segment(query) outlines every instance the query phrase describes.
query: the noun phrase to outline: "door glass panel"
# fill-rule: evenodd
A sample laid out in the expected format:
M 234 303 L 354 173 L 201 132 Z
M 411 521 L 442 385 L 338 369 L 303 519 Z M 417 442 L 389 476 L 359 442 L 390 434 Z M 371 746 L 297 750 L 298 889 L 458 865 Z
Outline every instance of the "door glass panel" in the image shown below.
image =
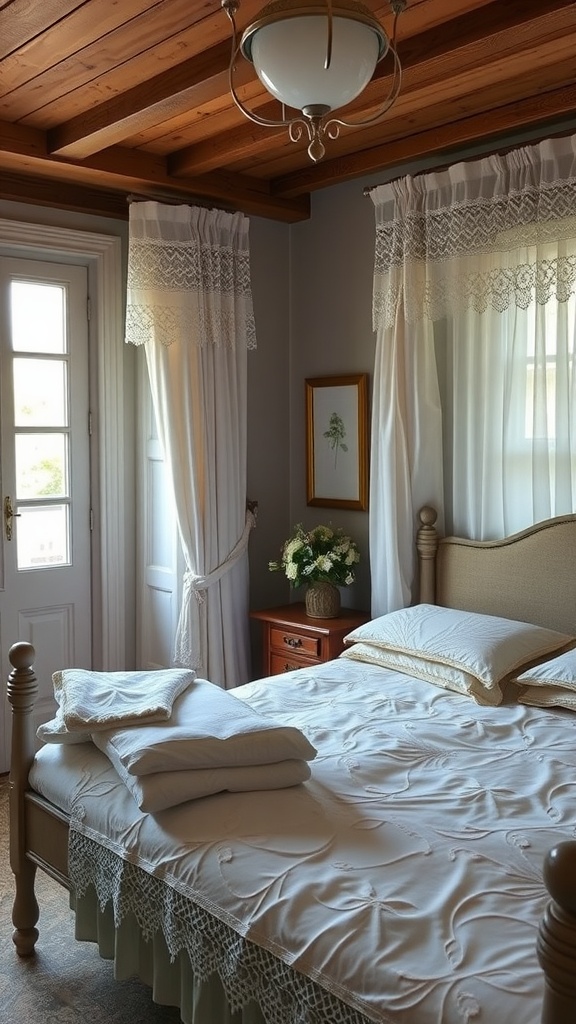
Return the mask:
M 19 506 L 16 532 L 18 569 L 40 569 L 60 565 L 70 564 L 68 545 L 68 505 L 52 505 L 50 506 Z
M 65 305 L 66 291 L 62 285 L 46 284 L 28 281 L 14 280 L 11 284 L 11 311 L 12 345 L 14 351 L 44 353 L 62 353 L 66 352 Z
M 18 518 L 14 520 L 17 570 L 29 570 L 57 565 L 70 565 L 72 556 L 70 495 L 71 419 L 69 324 L 69 304 L 71 296 L 68 279 L 50 280 L 16 272 L 10 281 L 10 299 L 9 314 L 14 406 L 14 438 L 15 470 L 14 503 L 17 507 Z
M 56 497 L 67 497 L 69 492 L 68 479 L 68 461 L 67 457 L 68 443 L 68 436 L 62 433 L 30 434 L 16 435 L 16 495 L 18 500 L 34 499 L 45 496 Z
M 16 427 L 53 426 L 67 427 L 67 364 L 62 360 L 19 358 L 15 357 L 14 362 L 14 402 Z

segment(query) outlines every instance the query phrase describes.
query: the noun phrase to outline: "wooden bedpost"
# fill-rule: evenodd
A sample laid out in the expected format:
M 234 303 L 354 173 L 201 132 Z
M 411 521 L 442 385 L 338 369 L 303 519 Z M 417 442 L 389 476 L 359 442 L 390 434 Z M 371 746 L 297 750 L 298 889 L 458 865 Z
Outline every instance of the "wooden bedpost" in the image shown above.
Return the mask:
M 12 646 L 9 652 L 9 660 L 13 667 L 7 681 L 7 695 L 12 708 L 12 747 L 9 783 L 10 831 L 10 863 L 15 879 L 16 890 L 12 918 L 14 926 L 13 941 L 20 956 L 32 955 L 38 936 L 37 924 L 39 911 L 34 889 L 36 866 L 26 856 L 25 794 L 28 788 L 28 777 L 35 752 L 35 737 L 32 710 L 38 690 L 36 677 L 32 668 L 36 652 L 30 643 L 18 642 Z
M 417 531 L 416 546 L 418 551 L 420 572 L 419 603 L 435 604 L 435 564 L 439 538 L 434 525 L 437 518 L 436 510 L 429 506 L 424 506 L 419 513 L 420 526 Z
M 564 841 L 550 851 L 545 859 L 543 872 L 546 885 L 551 897 L 540 925 L 538 939 L 538 956 L 545 975 L 545 992 L 541 1020 L 543 1024 L 558 1024 L 576 1020 L 576 841 Z

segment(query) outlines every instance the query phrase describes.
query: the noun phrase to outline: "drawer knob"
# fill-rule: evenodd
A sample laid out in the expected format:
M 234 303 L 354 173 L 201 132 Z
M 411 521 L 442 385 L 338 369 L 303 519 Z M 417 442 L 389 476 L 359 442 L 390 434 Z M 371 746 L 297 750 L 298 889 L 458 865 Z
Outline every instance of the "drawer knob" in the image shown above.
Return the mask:
M 283 636 L 283 642 L 287 645 L 292 648 L 298 648 L 302 646 L 302 639 L 298 637 L 291 637 Z
M 289 671 L 296 670 L 302 666 L 295 664 L 285 663 L 284 667 L 284 671 Z

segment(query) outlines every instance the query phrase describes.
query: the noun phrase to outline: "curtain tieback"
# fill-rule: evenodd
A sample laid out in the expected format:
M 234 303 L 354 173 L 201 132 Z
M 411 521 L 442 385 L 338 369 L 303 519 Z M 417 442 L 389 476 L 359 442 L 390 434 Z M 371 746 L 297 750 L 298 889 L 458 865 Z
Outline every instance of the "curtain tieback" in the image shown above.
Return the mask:
M 251 509 L 247 507 L 244 530 L 235 546 L 222 563 L 211 572 L 205 575 L 196 574 L 189 569 L 184 572 L 183 580 L 184 588 L 193 592 L 198 602 L 202 604 L 205 600 L 204 591 L 213 584 L 220 580 L 234 565 L 244 553 L 247 546 L 250 533 L 256 524 L 256 515 Z

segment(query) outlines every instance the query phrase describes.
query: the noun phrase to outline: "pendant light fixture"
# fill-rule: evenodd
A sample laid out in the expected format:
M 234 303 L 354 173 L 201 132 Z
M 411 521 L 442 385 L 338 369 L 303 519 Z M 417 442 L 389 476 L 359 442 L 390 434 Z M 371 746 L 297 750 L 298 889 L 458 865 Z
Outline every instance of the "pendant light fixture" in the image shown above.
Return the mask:
M 315 163 L 325 155 L 324 137 L 337 138 L 341 126 L 352 128 L 370 125 L 379 121 L 395 102 L 401 86 L 401 67 L 396 48 L 396 27 L 398 16 L 406 8 L 406 0 L 389 0 L 394 17 L 391 40 L 368 8 L 354 0 L 271 0 L 243 33 L 239 41 L 235 18 L 239 5 L 238 0 L 220 0 L 232 26 L 232 49 L 229 70 L 230 91 L 235 103 L 248 119 L 265 127 L 287 127 L 291 141 L 298 142 L 306 130 L 309 139 L 308 154 Z M 262 84 L 282 105 L 282 118 L 266 119 L 245 107 L 237 93 L 234 82 L 235 65 L 239 54 L 252 63 Z M 363 119 L 346 119 L 335 116 L 334 112 L 354 100 L 367 86 L 379 61 L 389 54 L 393 63 L 392 82 L 388 94 L 375 113 Z M 288 114 L 286 108 L 299 113 Z

